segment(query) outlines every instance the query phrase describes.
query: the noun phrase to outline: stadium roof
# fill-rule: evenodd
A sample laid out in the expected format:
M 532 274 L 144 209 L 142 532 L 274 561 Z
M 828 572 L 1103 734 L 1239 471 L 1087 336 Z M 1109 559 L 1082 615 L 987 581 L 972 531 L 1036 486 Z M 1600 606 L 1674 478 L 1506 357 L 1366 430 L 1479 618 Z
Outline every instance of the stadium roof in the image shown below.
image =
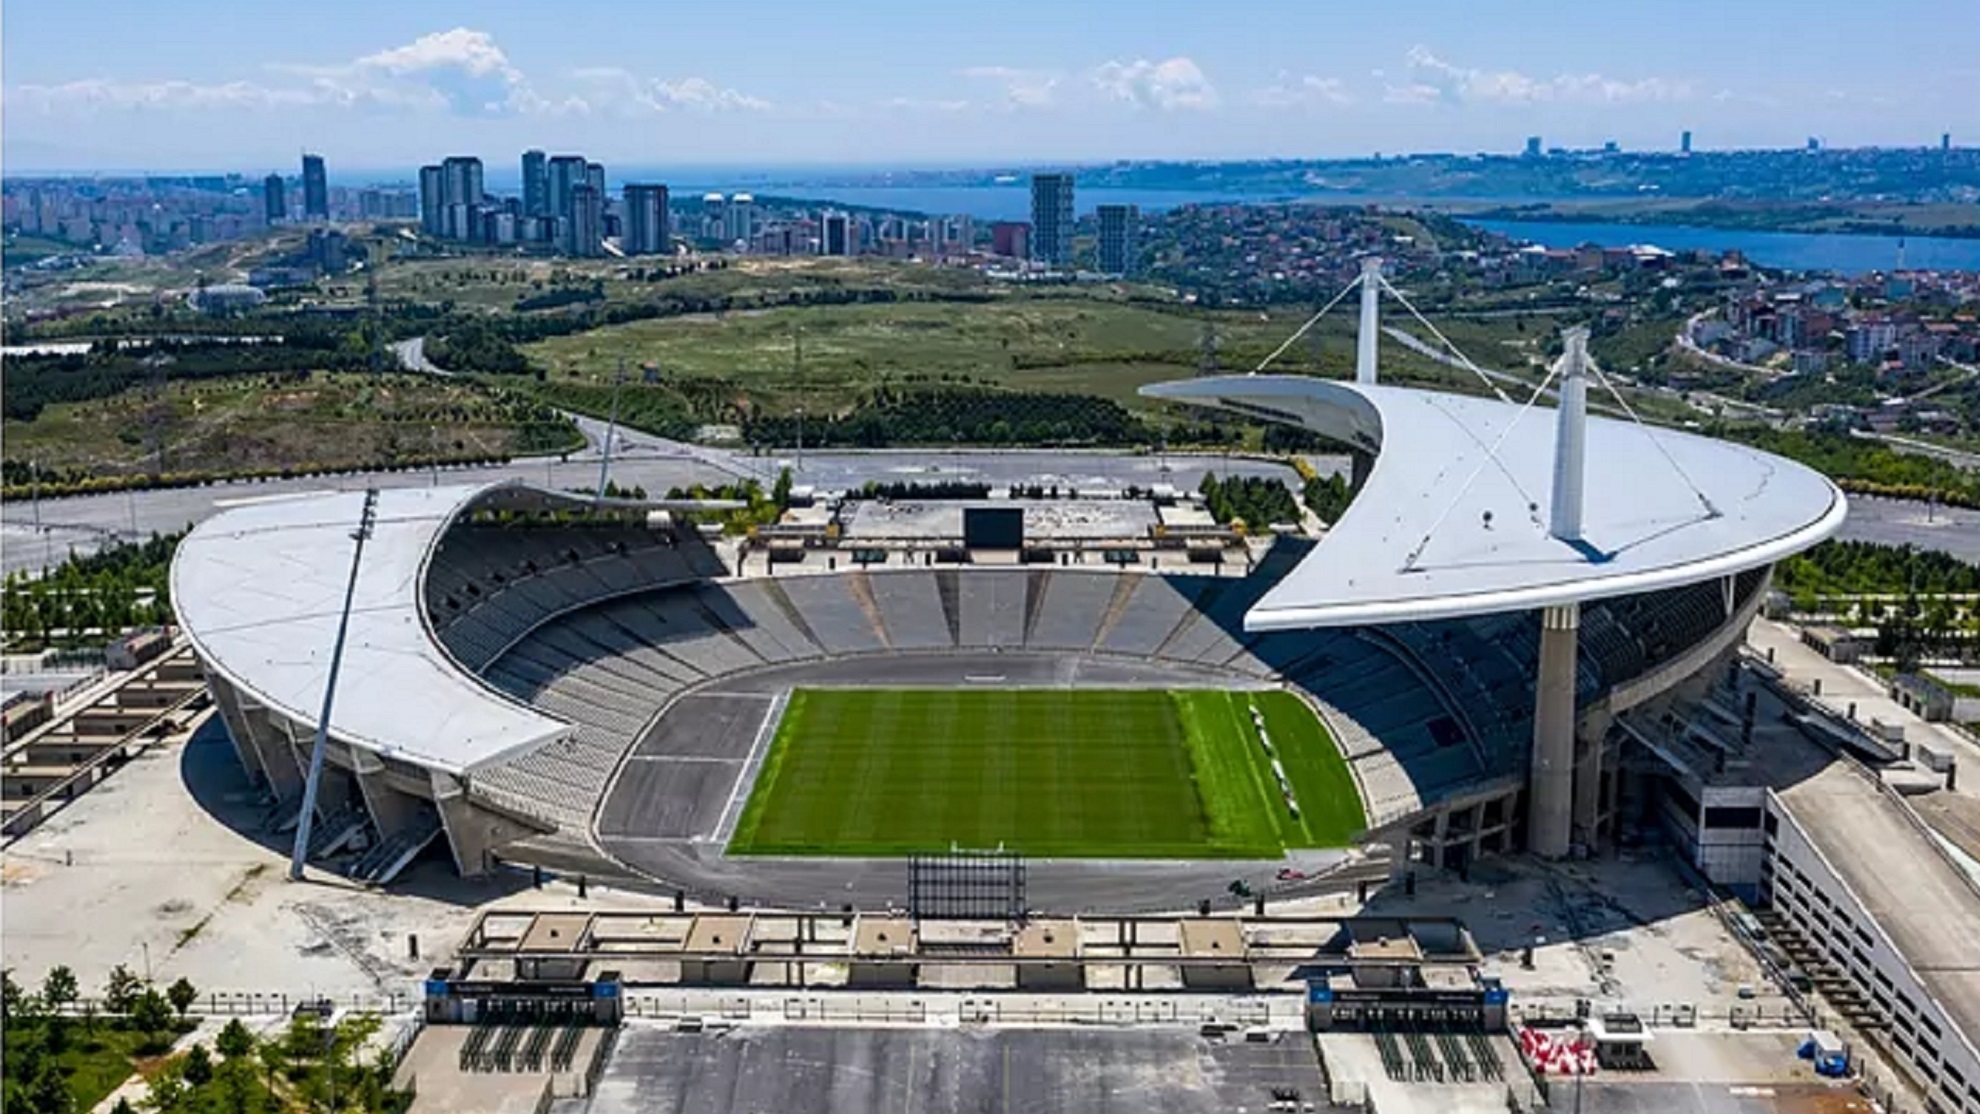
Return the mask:
M 379 495 L 374 529 L 361 562 L 331 725 L 332 736 L 351 745 L 458 774 L 527 751 L 569 732 L 570 726 L 496 694 L 454 663 L 427 628 L 422 611 L 423 569 L 428 553 L 447 524 L 488 488 L 478 485 L 382 490 Z M 251 502 L 204 521 L 181 543 L 172 567 L 172 600 L 202 660 L 250 697 L 298 723 L 314 725 L 318 718 L 364 493 L 342 492 Z
M 1828 479 L 1801 465 L 1737 444 L 1595 416 L 1587 422 L 1582 542 L 1553 538 L 1547 527 L 1555 452 L 1555 410 L 1431 391 L 1293 376 L 1251 375 L 1206 378 L 1150 385 L 1141 393 L 1154 398 L 1218 407 L 1306 428 L 1374 456 L 1373 469 L 1348 510 L 1305 560 L 1268 592 L 1246 616 L 1246 629 L 1257 631 L 1434 619 L 1541 607 L 1680 586 L 1770 564 L 1821 541 L 1841 527 L 1847 502 Z
M 358 575 L 346 650 L 331 718 L 332 736 L 354 746 L 457 774 L 516 757 L 569 732 L 571 727 L 492 690 L 455 663 L 428 628 L 422 604 L 426 559 L 449 523 L 472 506 L 537 507 L 594 505 L 586 498 L 507 481 L 489 484 L 382 490 Z M 171 571 L 173 604 L 202 661 L 250 698 L 299 723 L 314 725 L 319 715 L 364 493 L 340 492 L 247 501 L 199 524 L 179 546 Z M 714 501 L 647 502 L 604 500 L 609 507 L 682 510 L 736 505 Z

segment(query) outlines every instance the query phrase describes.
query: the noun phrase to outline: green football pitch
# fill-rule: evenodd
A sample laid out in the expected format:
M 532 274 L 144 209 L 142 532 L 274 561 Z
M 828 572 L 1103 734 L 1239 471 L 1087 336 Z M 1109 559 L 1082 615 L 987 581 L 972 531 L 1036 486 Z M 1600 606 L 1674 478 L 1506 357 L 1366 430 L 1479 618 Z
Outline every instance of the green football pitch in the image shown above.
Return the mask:
M 1363 807 L 1345 762 L 1317 716 L 1295 696 L 1282 692 L 1123 690 L 814 689 L 793 691 L 728 849 L 735 854 L 885 856 L 1000 847 L 1038 858 L 1278 858 L 1289 848 L 1345 847 L 1365 826 Z M 1256 706 L 1300 808 L 1297 815 L 1287 806 L 1250 715 Z

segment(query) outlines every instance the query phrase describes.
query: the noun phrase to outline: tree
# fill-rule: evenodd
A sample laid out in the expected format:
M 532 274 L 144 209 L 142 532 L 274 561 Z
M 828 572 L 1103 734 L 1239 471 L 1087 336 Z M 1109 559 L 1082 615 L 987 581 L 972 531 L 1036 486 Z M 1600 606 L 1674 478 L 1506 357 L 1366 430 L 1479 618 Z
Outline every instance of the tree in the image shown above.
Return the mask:
M 255 1047 L 255 1040 L 247 1028 L 239 1019 L 235 1018 L 229 1021 L 216 1038 L 215 1047 L 229 1061 L 241 1059 L 251 1054 Z
M 198 990 L 182 975 L 166 991 L 167 999 L 182 1021 L 185 1017 L 187 1012 L 196 1001 L 198 996 Z
M 791 467 L 782 468 L 773 487 L 772 498 L 777 508 L 781 512 L 789 508 L 793 483 L 793 475 Z
M 119 964 L 113 968 L 107 977 L 104 998 L 105 1009 L 116 1014 L 130 1014 L 142 989 L 142 983 L 126 966 Z
M 11 967 L 0 971 L 0 1022 L 11 1023 L 21 1011 L 26 997 L 18 983 L 14 980 Z
M 184 1076 L 187 1083 L 196 1088 L 204 1086 L 214 1078 L 214 1066 L 210 1055 L 203 1044 L 195 1044 L 185 1057 L 184 1066 Z
M 161 1114 L 168 1114 L 180 1106 L 187 1098 L 187 1090 L 183 1061 L 169 1061 L 151 1077 L 145 1103 L 146 1107 Z
M 42 1000 L 50 1012 L 56 1012 L 75 1002 L 79 996 L 79 987 L 73 971 L 68 966 L 55 966 L 45 976 L 41 994 Z
M 134 1028 L 146 1035 L 145 1046 L 148 1050 L 157 1051 L 169 1046 L 174 1019 L 171 1006 L 167 999 L 155 989 L 148 987 L 139 995 L 129 1011 L 130 1020 Z
M 78 987 L 73 971 L 65 966 L 56 966 L 49 971 L 44 981 L 40 996 L 42 1006 L 47 1014 L 46 1032 L 50 1053 L 59 1054 L 66 1050 L 69 1032 L 67 1019 L 62 1010 L 78 998 Z

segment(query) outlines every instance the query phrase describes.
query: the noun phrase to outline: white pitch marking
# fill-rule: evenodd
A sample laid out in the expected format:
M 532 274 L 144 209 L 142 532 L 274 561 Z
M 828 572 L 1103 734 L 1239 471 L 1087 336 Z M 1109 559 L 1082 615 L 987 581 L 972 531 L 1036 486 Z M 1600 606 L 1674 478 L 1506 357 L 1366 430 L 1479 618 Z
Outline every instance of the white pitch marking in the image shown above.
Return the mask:
M 752 783 L 759 770 L 765 747 L 780 720 L 790 695 L 790 690 L 781 691 L 767 710 L 743 767 L 738 773 L 715 831 L 707 840 L 726 845 L 739 818 L 739 809 L 744 785 Z

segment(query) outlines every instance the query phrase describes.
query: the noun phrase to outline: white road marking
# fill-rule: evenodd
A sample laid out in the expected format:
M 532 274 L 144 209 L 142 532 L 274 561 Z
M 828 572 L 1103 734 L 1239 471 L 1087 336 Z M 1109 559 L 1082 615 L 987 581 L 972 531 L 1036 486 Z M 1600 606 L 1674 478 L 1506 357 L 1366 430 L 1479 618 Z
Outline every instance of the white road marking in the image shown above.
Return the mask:
M 732 836 L 734 826 L 738 821 L 744 786 L 753 783 L 758 773 L 768 743 L 781 719 L 790 695 L 790 689 L 780 692 L 767 710 L 743 767 L 738 773 L 716 828 L 707 840 L 724 846 Z
M 223 509 L 333 495 L 341 493 L 333 489 L 319 489 L 306 491 L 277 493 L 255 496 L 247 496 L 213 500 L 213 506 Z

